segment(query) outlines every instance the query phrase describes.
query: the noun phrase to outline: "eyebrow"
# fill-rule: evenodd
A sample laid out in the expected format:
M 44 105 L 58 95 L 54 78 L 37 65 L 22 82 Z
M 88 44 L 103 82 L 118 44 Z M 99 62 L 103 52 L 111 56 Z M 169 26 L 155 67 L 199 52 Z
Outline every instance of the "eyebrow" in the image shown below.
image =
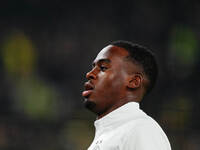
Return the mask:
M 97 64 L 102 63 L 110 63 L 112 61 L 109 59 L 101 59 L 96 62 Z M 95 66 L 95 62 L 94 63 L 93 61 L 92 66 Z

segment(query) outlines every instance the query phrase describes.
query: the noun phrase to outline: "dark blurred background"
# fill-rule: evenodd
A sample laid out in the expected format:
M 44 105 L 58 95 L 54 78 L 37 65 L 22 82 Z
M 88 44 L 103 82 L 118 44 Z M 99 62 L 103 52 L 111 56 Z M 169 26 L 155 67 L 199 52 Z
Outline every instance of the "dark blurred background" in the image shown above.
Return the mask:
M 116 40 L 126 40 L 146 46 L 156 54 L 160 70 L 159 79 L 155 88 L 151 94 L 142 101 L 141 108 L 150 115 L 157 120 L 164 129 L 169 138 L 173 150 L 200 150 L 200 119 L 199 115 L 200 111 L 200 90 L 199 86 L 200 82 L 200 63 L 199 59 L 200 55 L 200 0 L 157 0 L 151 1 L 147 0 L 101 1 L 92 1 L 42 0 L 9 0 L 0 2 L 0 97 L 0 150 L 83 150 L 87 148 L 93 139 L 94 133 L 93 121 L 95 120 L 95 115 L 83 108 L 81 93 L 85 79 L 85 73 L 90 70 L 92 62 L 98 52 L 109 43 Z

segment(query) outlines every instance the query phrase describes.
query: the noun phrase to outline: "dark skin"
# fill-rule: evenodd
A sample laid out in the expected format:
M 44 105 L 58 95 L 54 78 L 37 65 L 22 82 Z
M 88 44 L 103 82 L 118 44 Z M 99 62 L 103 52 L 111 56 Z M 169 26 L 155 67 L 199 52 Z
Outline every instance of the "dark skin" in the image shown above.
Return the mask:
M 91 71 L 86 74 L 86 78 L 89 80 L 85 84 L 85 90 L 82 94 L 85 99 L 84 103 L 85 103 L 87 108 L 96 113 L 99 119 L 121 106 L 127 103 L 132 101 L 136 102 L 140 102 L 144 96 L 145 90 L 145 85 L 149 82 L 144 74 L 142 67 L 139 65 L 134 63 L 127 59 L 128 54 L 129 55 L 128 51 L 122 48 L 113 45 L 109 45 L 101 50 L 95 59 L 93 63 L 93 67 Z

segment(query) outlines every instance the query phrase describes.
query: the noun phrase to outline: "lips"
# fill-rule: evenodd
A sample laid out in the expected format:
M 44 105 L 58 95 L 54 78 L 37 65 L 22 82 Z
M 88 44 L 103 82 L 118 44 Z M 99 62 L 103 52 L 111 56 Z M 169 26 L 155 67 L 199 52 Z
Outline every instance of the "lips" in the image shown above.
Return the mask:
M 94 87 L 90 82 L 86 82 L 84 85 L 85 89 L 86 90 L 82 92 L 82 96 L 86 98 L 88 98 L 91 94 L 94 88 Z

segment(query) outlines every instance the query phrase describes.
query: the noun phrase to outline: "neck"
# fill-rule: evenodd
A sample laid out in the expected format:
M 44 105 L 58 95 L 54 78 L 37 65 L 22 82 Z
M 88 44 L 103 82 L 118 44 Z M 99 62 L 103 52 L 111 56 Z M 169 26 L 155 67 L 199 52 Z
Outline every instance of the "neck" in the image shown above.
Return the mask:
M 99 119 L 103 117 L 116 109 L 120 107 L 129 102 L 135 102 L 139 103 L 140 102 L 142 98 L 136 94 L 128 93 L 130 94 L 126 94 L 126 96 L 117 100 L 117 103 L 116 103 L 110 107 L 108 108 L 102 113 L 97 114 L 97 119 Z
M 130 101 L 128 101 L 124 99 L 121 99 L 116 102 L 118 103 L 116 103 L 110 107 L 108 108 L 102 113 L 97 114 L 97 116 L 98 114 L 97 119 L 99 119 L 103 117 L 116 109 L 120 107 L 129 102 Z
M 139 103 L 143 98 L 143 97 L 140 93 L 136 92 L 132 93 L 134 92 L 127 92 L 126 97 L 126 101 L 129 102 L 138 102 Z

